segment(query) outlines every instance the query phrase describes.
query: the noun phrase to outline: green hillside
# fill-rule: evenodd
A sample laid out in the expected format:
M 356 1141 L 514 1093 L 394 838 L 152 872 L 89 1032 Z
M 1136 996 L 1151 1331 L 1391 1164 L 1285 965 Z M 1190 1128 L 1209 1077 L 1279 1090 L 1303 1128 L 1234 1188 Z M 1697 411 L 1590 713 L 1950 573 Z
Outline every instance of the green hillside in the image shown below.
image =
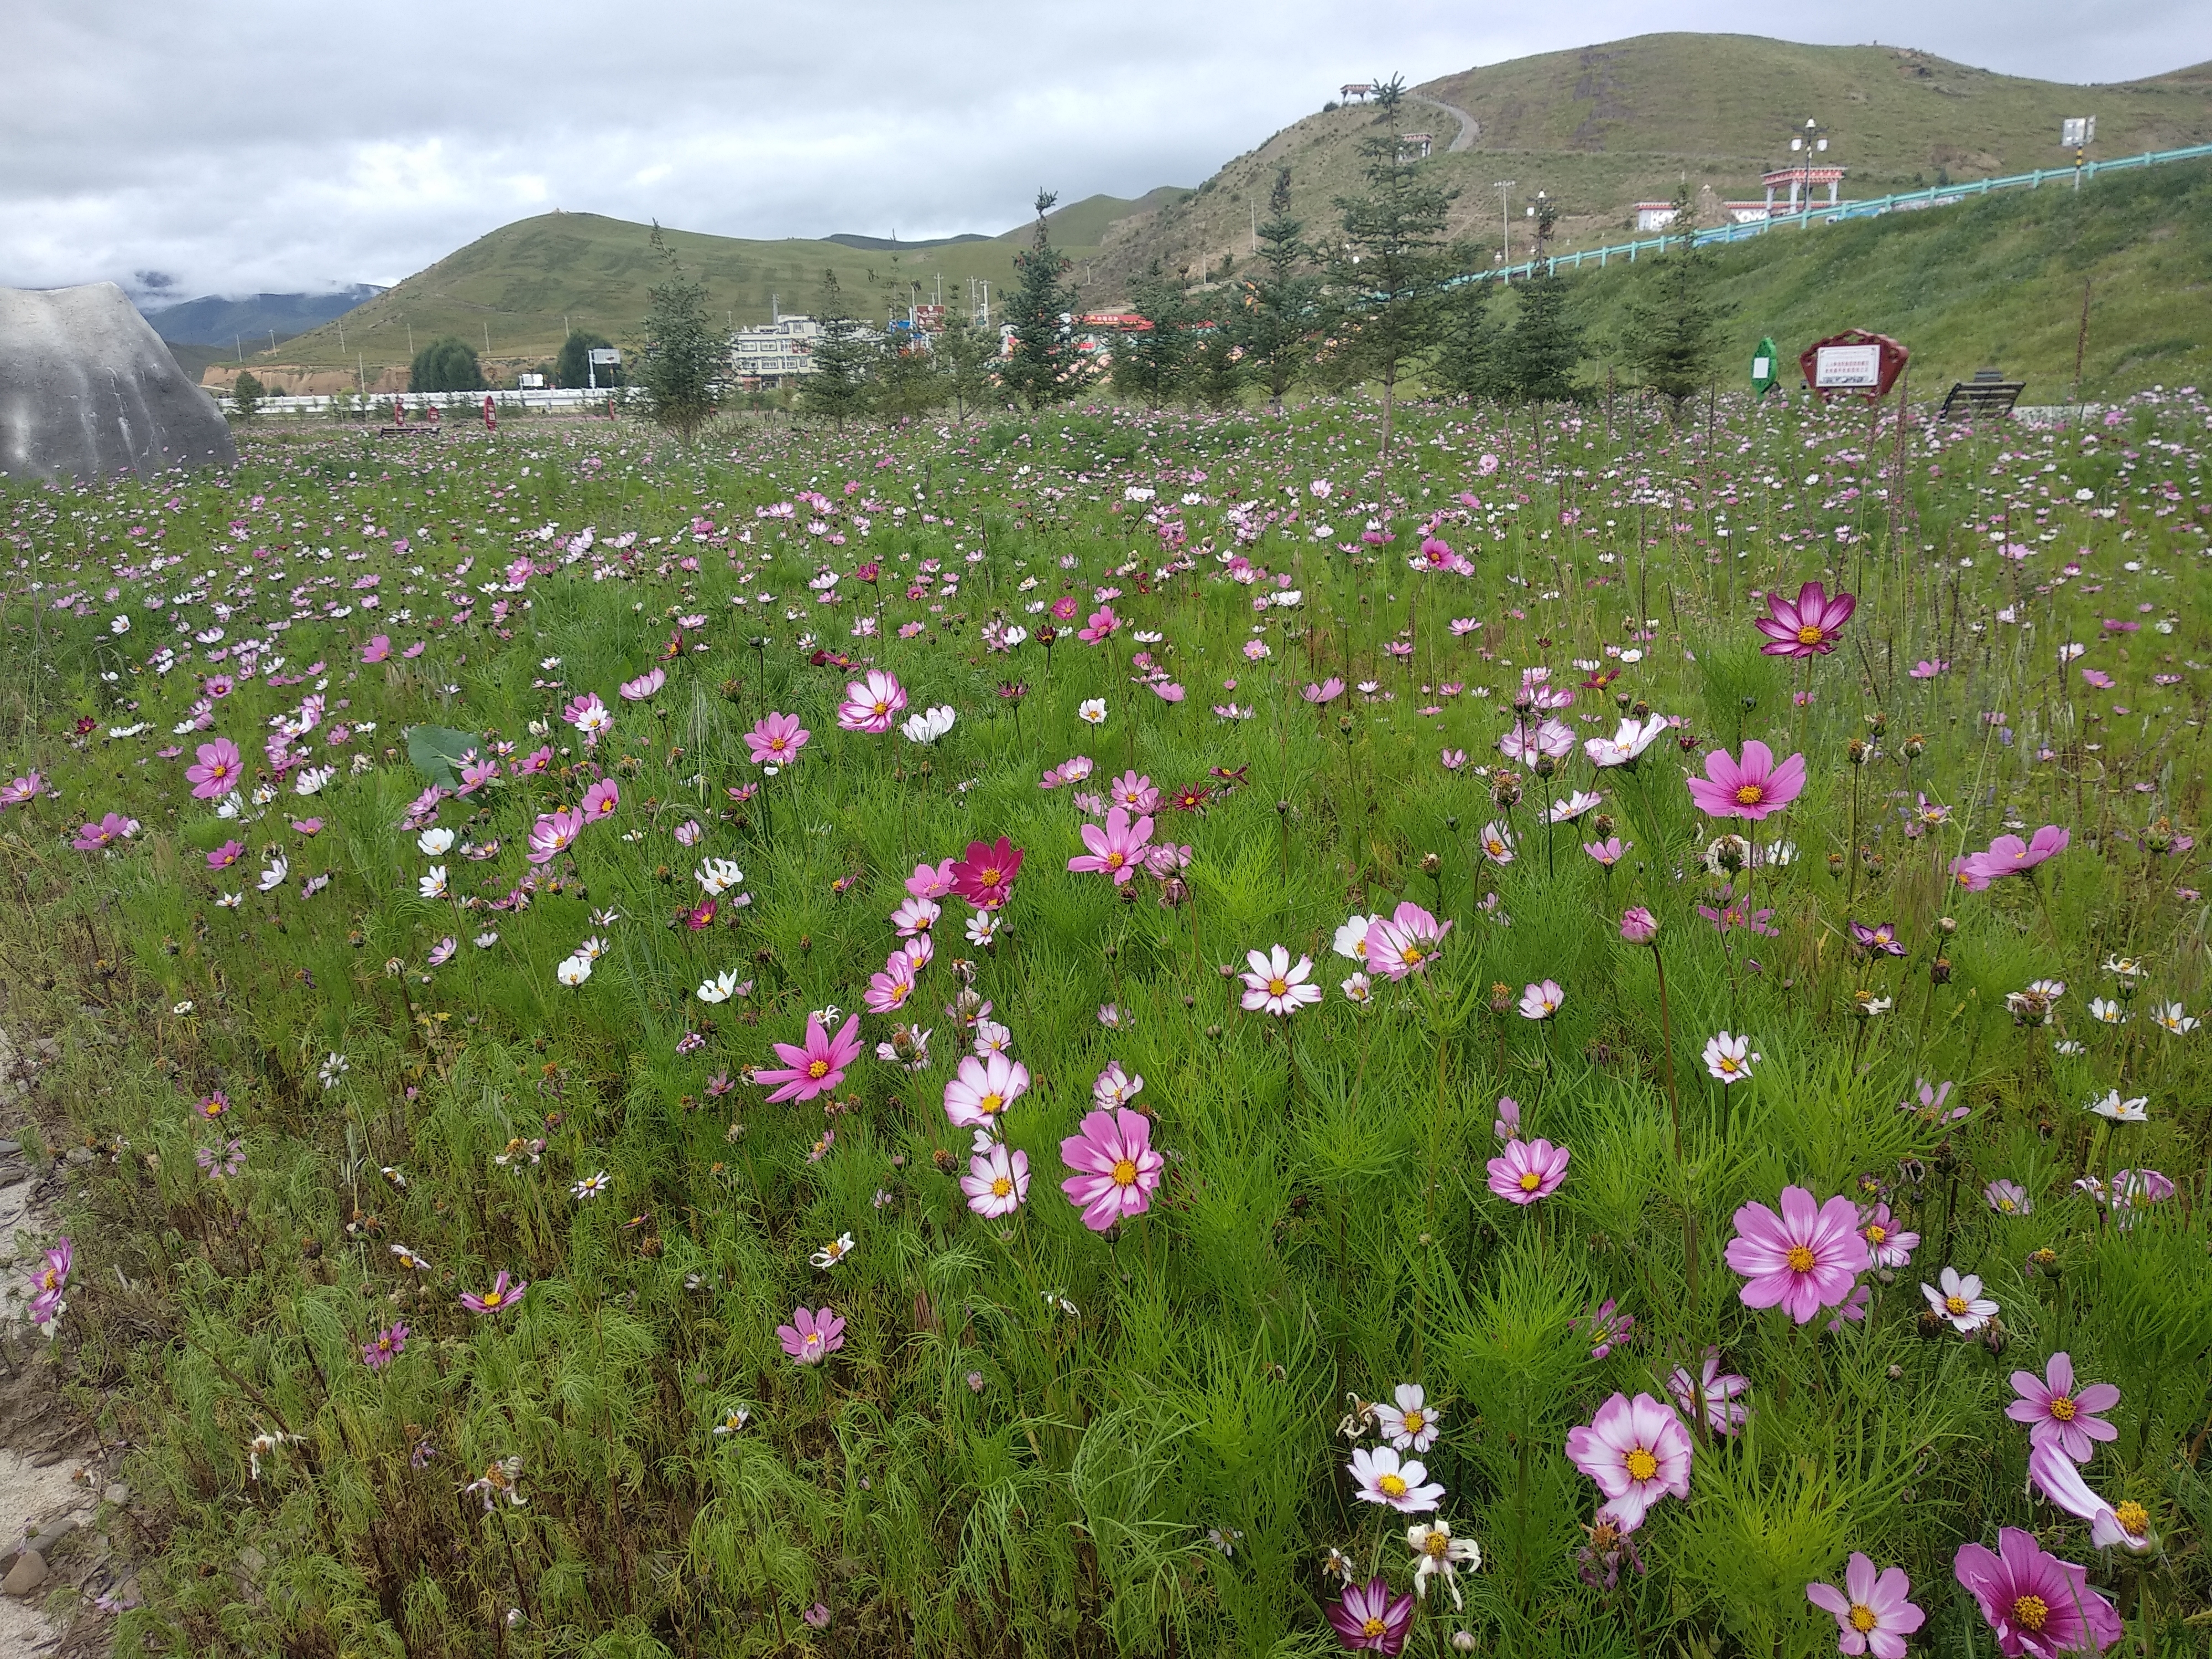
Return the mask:
M 2085 283 L 2092 299 L 2082 391 L 2091 397 L 2154 385 L 2201 384 L 2212 369 L 2212 161 L 2197 161 L 2110 175 L 2075 193 L 2063 185 L 2002 193 L 1946 209 L 1903 213 L 1803 231 L 1778 230 L 1714 252 L 1736 357 L 1745 370 L 1759 337 L 1771 334 L 1790 360 L 1814 339 L 1854 326 L 1893 336 L 1911 349 L 1914 396 L 1929 397 L 1987 365 L 2027 381 L 2027 403 L 2059 404 L 2070 394 Z M 1601 365 L 1607 355 L 1618 359 L 1631 295 L 1650 269 L 1640 262 L 1571 274 Z
M 457 335 L 506 367 L 527 367 L 556 352 L 566 325 L 594 331 L 623 343 L 634 337 L 659 271 L 647 226 L 590 214 L 555 212 L 517 222 L 488 234 L 333 322 L 246 361 L 326 368 L 398 366 L 410 361 L 410 337 L 417 347 L 442 334 Z M 753 240 L 667 229 L 664 236 L 688 270 L 706 283 L 710 307 L 738 325 L 769 321 L 773 305 L 787 313 L 812 309 L 825 268 L 836 270 L 850 307 L 880 321 L 891 299 L 904 306 L 917 283 L 926 302 L 940 289 L 947 304 L 964 304 L 970 278 L 991 283 L 994 294 L 1012 277 L 1012 254 L 1028 243 L 1032 228 L 1025 223 L 1000 237 L 913 249 L 859 248 L 824 240 Z M 1094 253 L 1109 226 L 1169 191 L 1134 201 L 1098 195 L 1069 204 L 1050 216 L 1055 239 L 1079 260 Z
M 2121 85 L 2081 87 L 1996 75 L 1898 46 L 1808 46 L 1755 37 L 1673 33 L 1532 57 L 1437 78 L 1413 89 L 1467 112 L 1481 127 L 1471 149 L 1449 153 L 1461 124 L 1434 105 L 1407 103 L 1387 125 L 1373 106 L 1358 104 L 1306 117 L 1225 166 L 1195 192 L 1127 222 L 1097 270 L 1101 280 L 1122 282 L 1152 258 L 1196 275 L 1249 257 L 1254 207 L 1264 216 L 1267 194 L 1280 166 L 1291 167 L 1294 206 L 1313 236 L 1336 222 L 1332 199 L 1359 190 L 1358 140 L 1387 131 L 1431 133 L 1437 151 L 1424 168 L 1457 195 L 1451 230 L 1491 249 L 1500 242 L 1500 179 L 1509 179 L 1515 255 L 1526 256 L 1524 204 L 1540 187 L 1565 205 L 1559 246 L 1589 246 L 1625 235 L 1635 200 L 1669 198 L 1684 178 L 1702 192 L 1712 222 L 1723 200 L 1759 198 L 1761 173 L 1788 163 L 1790 131 L 1811 116 L 1829 128 L 1828 161 L 1848 168 L 1843 193 L 1855 198 L 2064 164 L 2057 140 L 2062 116 L 2094 113 L 2100 122 L 2094 155 L 2108 157 L 2212 141 L 2212 64 Z

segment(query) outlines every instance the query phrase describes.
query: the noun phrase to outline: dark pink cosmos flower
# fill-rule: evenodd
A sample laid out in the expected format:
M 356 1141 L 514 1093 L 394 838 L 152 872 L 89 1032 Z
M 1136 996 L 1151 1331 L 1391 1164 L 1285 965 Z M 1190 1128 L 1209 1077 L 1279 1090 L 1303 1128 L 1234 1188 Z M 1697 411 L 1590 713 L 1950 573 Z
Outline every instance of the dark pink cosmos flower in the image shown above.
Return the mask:
M 2025 842 L 2018 836 L 2004 835 L 1995 838 L 1987 852 L 1970 856 L 1965 862 L 1965 868 L 1980 879 L 1983 885 L 2008 876 L 2025 873 L 2069 848 L 2071 831 L 2060 826 L 2047 825 L 2036 830 L 2032 839 Z
M 1791 756 L 1778 766 L 1767 745 L 1753 738 L 1744 743 L 1740 763 L 1723 750 L 1711 750 L 1705 757 L 1706 778 L 1689 777 L 1686 782 L 1697 806 L 1710 817 L 1736 817 L 1758 821 L 1790 805 L 1803 791 L 1806 768 L 1802 754 Z
M 1124 1218 L 1145 1212 L 1161 1179 L 1164 1159 L 1149 1146 L 1150 1120 L 1131 1109 L 1118 1108 L 1111 1111 L 1093 1109 L 1082 1119 L 1079 1133 L 1060 1142 L 1062 1161 L 1075 1173 L 1060 1183 L 1065 1194 L 1080 1208 L 1085 1227 L 1101 1232 Z
M 206 860 L 210 869 L 224 869 L 234 865 L 243 854 L 243 845 L 234 838 L 226 842 L 206 854 Z
M 1871 1653 L 1875 1659 L 1902 1659 L 1906 1650 L 1905 1638 L 1922 1626 L 1925 1613 L 1909 1601 L 1910 1578 L 1902 1567 L 1893 1566 L 1879 1571 L 1868 1556 L 1855 1552 L 1849 1559 L 1844 1588 L 1819 1583 L 1807 1584 L 1807 1600 L 1834 1615 L 1838 1625 L 1838 1652 L 1848 1656 Z
M 1376 1575 L 1362 1585 L 1348 1585 L 1341 1599 L 1325 1606 L 1324 1615 L 1345 1647 L 1351 1651 L 1371 1651 L 1394 1656 L 1404 1650 L 1416 1610 L 1412 1595 L 1392 1595 L 1386 1580 Z
M 860 1017 L 853 1014 L 834 1038 L 826 1032 L 817 1014 L 810 1013 L 802 1044 L 774 1043 L 775 1052 L 784 1063 L 781 1067 L 761 1069 L 755 1075 L 756 1083 L 777 1085 L 767 1098 L 769 1104 L 793 1099 L 808 1100 L 835 1089 L 843 1080 L 845 1071 L 860 1054 Z
M 2056 1659 L 2101 1651 L 2123 1636 L 2123 1626 L 2112 1605 L 2087 1585 L 2085 1568 L 2051 1557 L 2027 1530 L 2002 1528 L 1996 1552 L 1972 1541 L 1960 1547 L 1954 1562 L 1958 1583 L 1973 1596 L 1993 1632 L 2002 1659 Z
M 1570 1430 L 1565 1446 L 1568 1458 L 1598 1486 L 1624 1532 L 1638 1528 L 1650 1504 L 1666 1494 L 1687 1499 L 1692 1450 L 1690 1437 L 1672 1409 L 1646 1393 L 1632 1400 L 1617 1391 L 1601 1407 L 1590 1424 Z
M 1770 617 L 1757 619 L 1753 625 L 1770 641 L 1760 648 L 1765 654 L 1802 658 L 1833 651 L 1842 628 L 1856 609 L 1856 596 L 1839 592 L 1830 599 L 1820 580 L 1805 582 L 1794 603 L 1777 593 L 1767 594 Z
M 1546 1139 L 1524 1140 L 1510 1139 L 1499 1157 L 1487 1160 L 1489 1189 L 1513 1204 L 1526 1206 L 1548 1196 L 1563 1182 L 1571 1157 L 1566 1146 L 1555 1147 Z
M 963 859 L 951 863 L 952 890 L 976 908 L 989 911 L 1001 908 L 1010 900 L 1012 884 L 1024 860 L 1024 853 L 1002 835 L 995 842 L 971 841 Z
M 395 1322 L 362 1345 L 362 1358 L 372 1370 L 380 1370 L 389 1364 L 403 1352 L 410 1330 L 404 1322 Z
M 460 1297 L 463 1305 L 472 1312 L 479 1314 L 495 1314 L 519 1304 L 528 1287 L 528 1281 L 511 1281 L 509 1272 L 502 1267 L 496 1274 L 492 1286 L 480 1296 L 465 1291 Z
M 1117 886 L 1126 884 L 1143 866 L 1144 857 L 1153 828 L 1153 819 L 1147 815 L 1132 821 L 1128 811 L 1117 805 L 1109 811 L 1104 828 L 1088 823 L 1081 827 L 1080 835 L 1088 852 L 1067 860 L 1068 872 L 1107 873 Z
M 1841 1304 L 1849 1296 L 1858 1274 L 1872 1267 L 1870 1254 L 1860 1231 L 1857 1208 L 1849 1198 L 1839 1194 L 1820 1205 L 1808 1190 L 1790 1185 L 1781 1194 L 1781 1214 L 1758 1202 L 1741 1206 L 1733 1218 L 1738 1232 L 1725 1249 L 1730 1268 L 1747 1278 L 1739 1297 L 1747 1307 L 1762 1309 L 1781 1305 L 1799 1325 L 1808 1322 L 1820 1309 Z
M 795 758 L 811 736 L 793 715 L 771 712 L 759 721 L 743 737 L 750 750 L 750 759 L 756 764 L 784 764 Z
M 620 793 L 617 781 L 609 778 L 595 781 L 586 789 L 580 805 L 580 816 L 586 822 L 596 822 L 611 817 L 620 804 Z
M 216 799 L 234 790 L 243 775 L 242 757 L 236 745 L 228 738 L 219 738 L 198 746 L 196 763 L 187 768 L 185 775 L 192 786 L 192 797 L 203 799 Z
M 1893 1218 L 1888 1206 L 1885 1201 L 1862 1213 L 1858 1234 L 1866 1243 L 1875 1267 L 1893 1268 L 1908 1265 L 1912 1253 L 1921 1241 L 1917 1232 L 1900 1229 Z
M 2111 1383 L 2094 1382 L 2077 1389 L 2069 1353 L 2061 1351 L 2051 1355 L 2043 1378 L 2024 1370 L 2013 1371 L 2009 1379 L 2018 1398 L 2006 1407 L 2008 1418 L 2029 1426 L 2032 1444 L 2055 1444 L 2077 1463 L 2087 1462 L 2094 1454 L 2095 1442 L 2116 1440 L 2118 1431 L 2097 1414 L 2112 1409 L 2121 1399 L 2121 1389 Z
M 1705 1350 L 1700 1374 L 1694 1379 L 1686 1366 L 1676 1366 L 1667 1378 L 1667 1390 L 1682 1415 L 1695 1419 L 1701 1402 L 1703 1417 L 1710 1428 L 1721 1434 L 1733 1437 L 1748 1419 L 1750 1406 L 1735 1402 L 1750 1389 L 1748 1380 L 1741 1375 L 1722 1371 L 1719 1349 L 1710 1347 Z

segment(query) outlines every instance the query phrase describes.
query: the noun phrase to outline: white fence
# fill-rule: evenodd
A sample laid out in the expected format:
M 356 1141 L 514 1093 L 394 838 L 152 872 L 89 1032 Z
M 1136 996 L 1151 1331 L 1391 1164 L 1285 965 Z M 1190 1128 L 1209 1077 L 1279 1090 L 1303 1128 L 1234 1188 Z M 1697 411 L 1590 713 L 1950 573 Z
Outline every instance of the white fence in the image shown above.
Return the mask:
M 404 403 L 410 423 L 425 406 L 436 406 L 445 419 L 480 417 L 484 398 L 489 396 L 497 412 L 588 410 L 604 411 L 611 398 L 618 411 L 625 400 L 622 389 L 506 390 L 429 393 L 397 392 L 295 395 L 265 396 L 256 400 L 257 411 L 266 414 L 329 415 L 348 403 L 351 415 L 370 420 L 390 419 L 395 403 Z M 207 389 L 224 412 L 234 412 L 234 400 L 229 394 Z

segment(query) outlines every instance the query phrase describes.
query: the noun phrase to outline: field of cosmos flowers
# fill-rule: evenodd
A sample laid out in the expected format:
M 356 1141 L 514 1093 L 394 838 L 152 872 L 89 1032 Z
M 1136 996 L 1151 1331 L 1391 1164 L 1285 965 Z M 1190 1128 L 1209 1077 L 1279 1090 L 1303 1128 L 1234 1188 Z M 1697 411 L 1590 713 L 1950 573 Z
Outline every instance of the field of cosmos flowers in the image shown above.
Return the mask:
M 1407 410 L 1387 465 L 1370 407 L 1322 401 L 1276 418 L 1078 408 L 959 429 L 726 422 L 689 449 L 634 422 L 512 422 L 496 435 L 305 431 L 250 436 L 234 474 L 7 490 L 4 978 L 14 1041 L 56 1040 L 19 1132 L 78 1157 L 67 1236 L 31 1240 L 37 1319 L 78 1407 L 130 1453 L 143 1549 L 131 1593 L 83 1603 L 125 1654 L 1236 1656 L 2201 1655 L 2212 1641 L 2212 1273 L 2206 1008 L 2207 402 L 2185 390 L 2038 426 L 1725 404 L 1674 429 L 1640 411 Z

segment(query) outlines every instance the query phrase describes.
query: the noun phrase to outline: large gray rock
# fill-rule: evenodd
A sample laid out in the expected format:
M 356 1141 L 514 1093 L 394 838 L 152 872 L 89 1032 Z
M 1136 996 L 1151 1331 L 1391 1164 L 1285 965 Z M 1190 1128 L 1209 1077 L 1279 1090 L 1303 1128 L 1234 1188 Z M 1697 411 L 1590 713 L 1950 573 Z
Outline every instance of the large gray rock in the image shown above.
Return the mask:
M 15 477 L 88 479 L 126 470 L 147 476 L 176 466 L 232 465 L 237 456 L 226 422 L 212 398 L 185 379 L 168 349 L 117 285 L 105 283 L 52 290 L 0 289 L 0 474 Z

